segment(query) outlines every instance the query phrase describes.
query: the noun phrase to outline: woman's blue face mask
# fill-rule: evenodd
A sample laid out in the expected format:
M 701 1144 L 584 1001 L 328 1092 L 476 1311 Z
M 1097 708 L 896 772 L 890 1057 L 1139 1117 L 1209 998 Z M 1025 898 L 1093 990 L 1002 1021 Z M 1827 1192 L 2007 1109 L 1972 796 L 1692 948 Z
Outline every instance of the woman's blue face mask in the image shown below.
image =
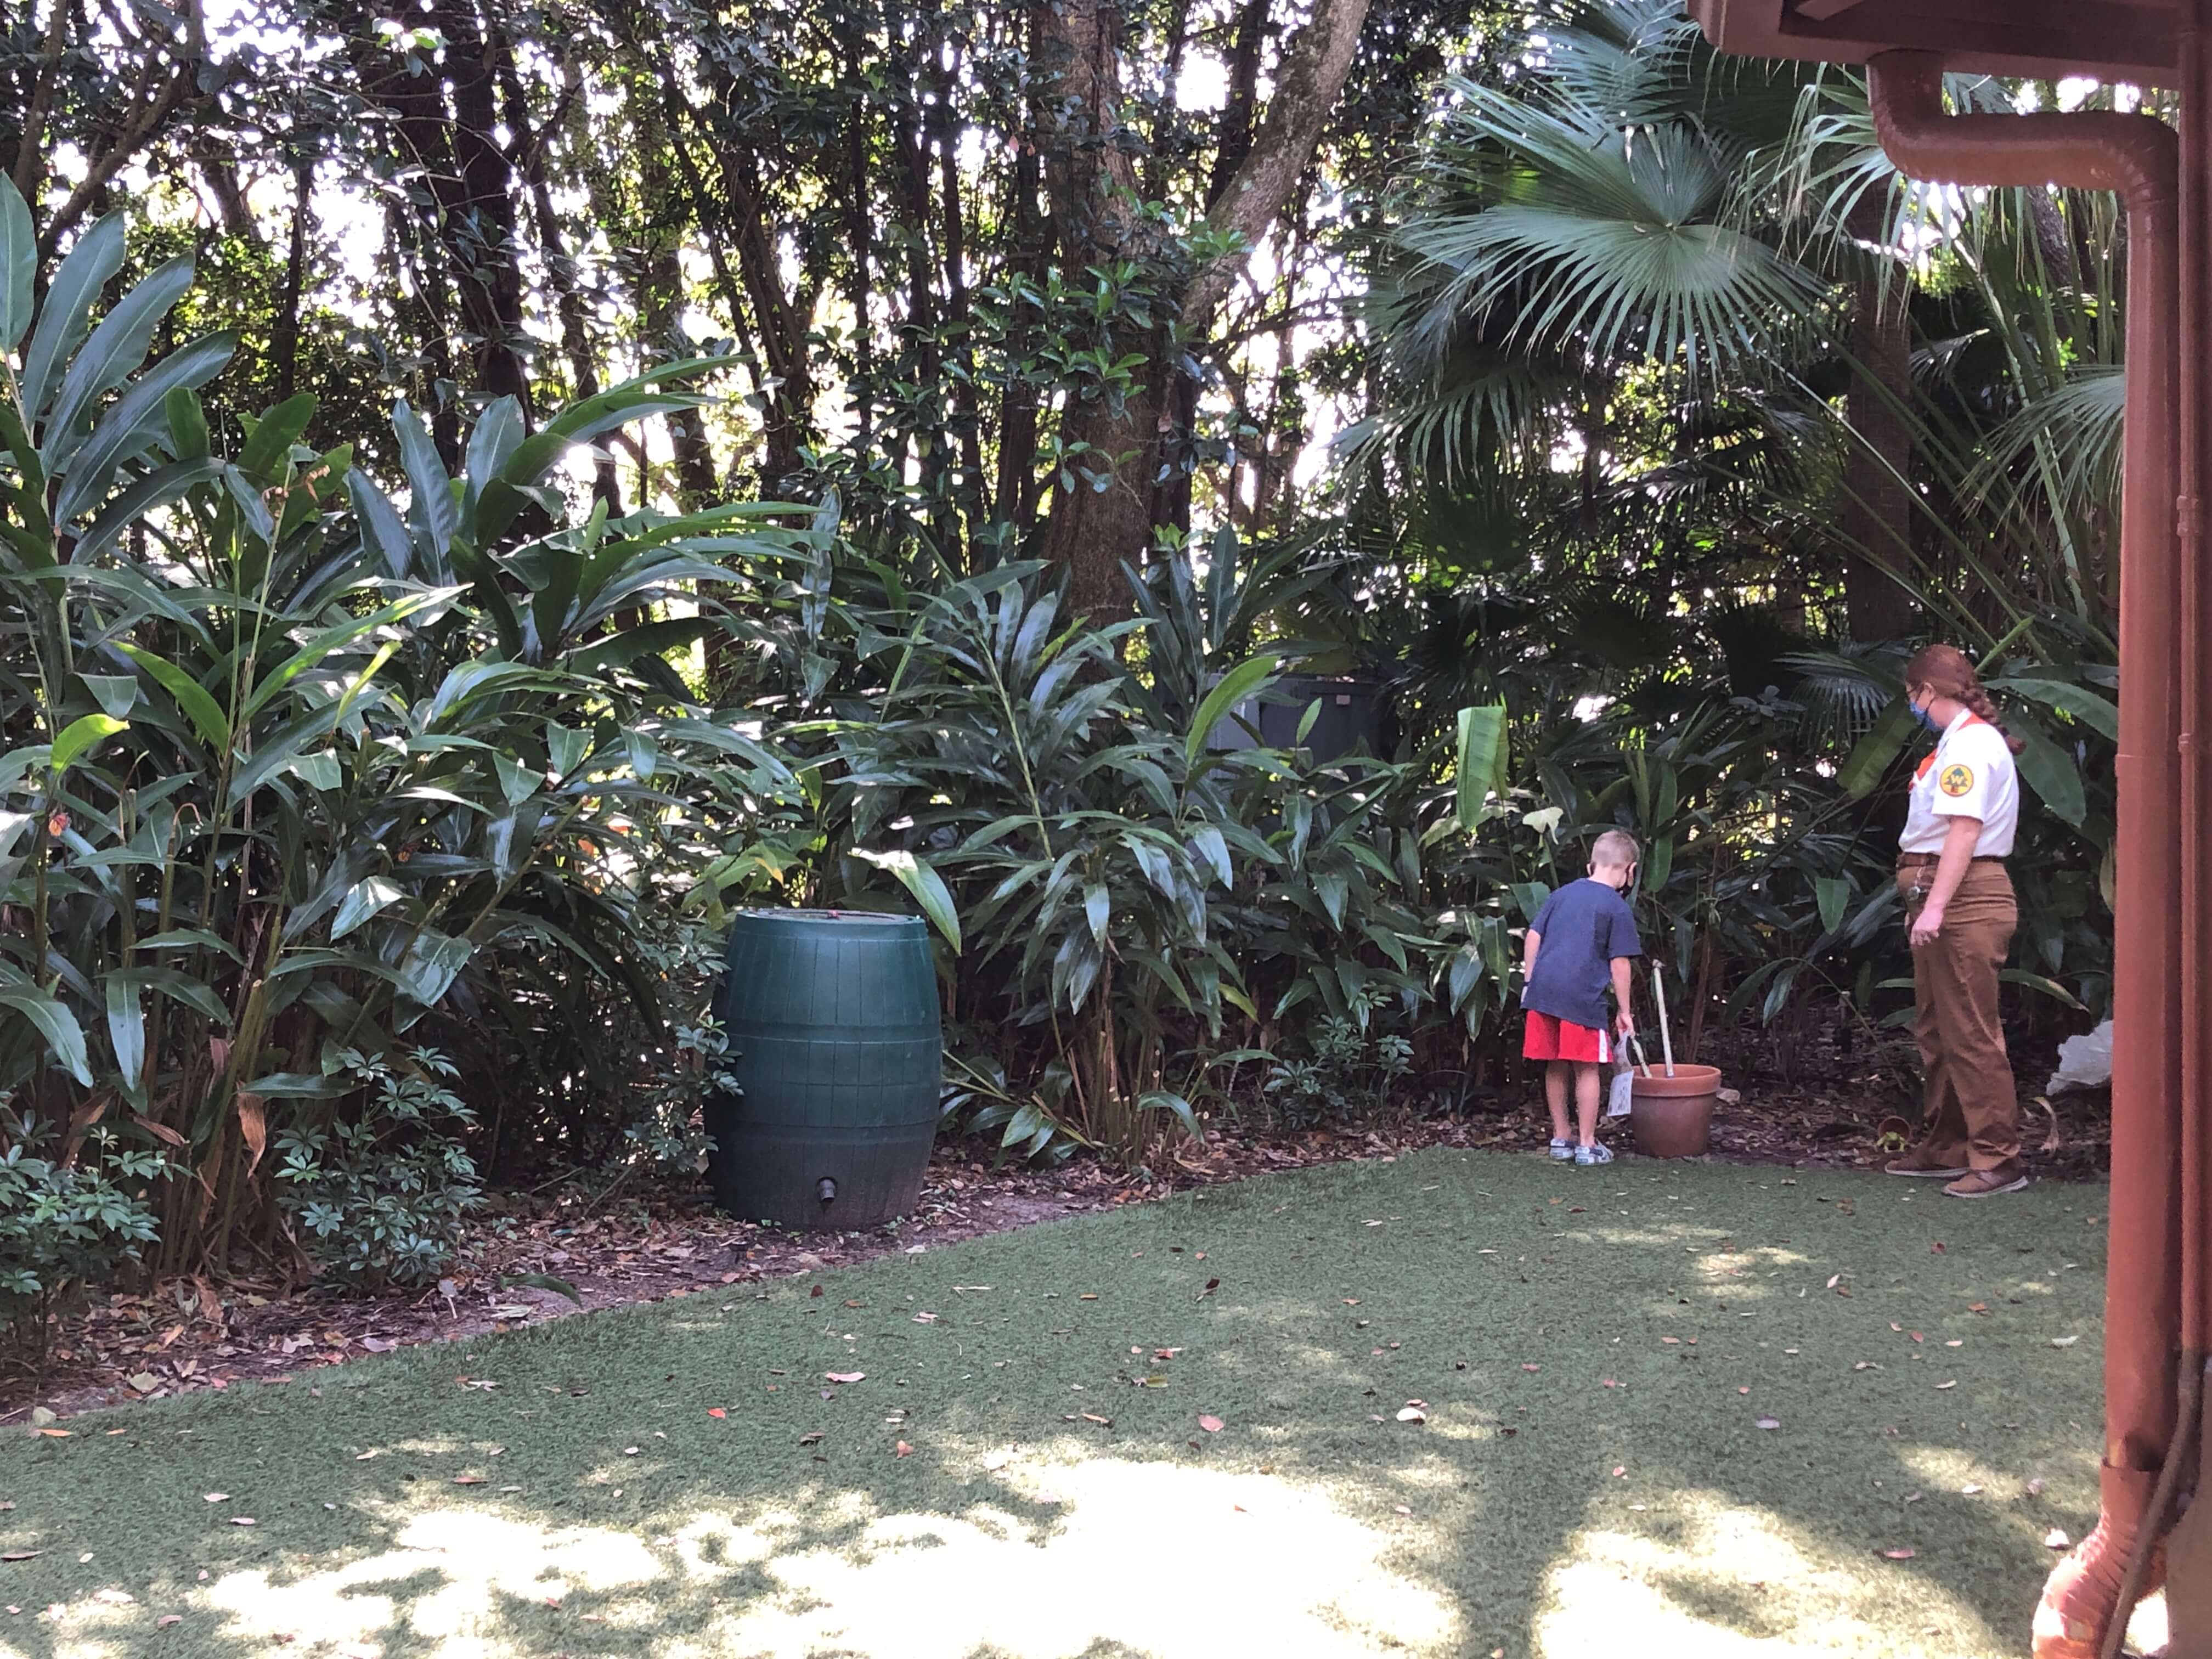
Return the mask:
M 1909 700 L 1908 705 L 1918 723 L 1929 732 L 1940 735 L 1941 728 L 1927 708 L 1921 703 Z

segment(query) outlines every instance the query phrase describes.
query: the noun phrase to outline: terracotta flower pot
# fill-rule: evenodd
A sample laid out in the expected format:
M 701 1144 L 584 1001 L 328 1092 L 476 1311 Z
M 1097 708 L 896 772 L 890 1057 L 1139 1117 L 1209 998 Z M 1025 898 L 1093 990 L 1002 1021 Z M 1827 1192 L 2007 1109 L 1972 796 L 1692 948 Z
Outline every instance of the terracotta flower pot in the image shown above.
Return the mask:
M 1715 1066 L 1678 1063 L 1671 1078 L 1657 1065 L 1648 1078 L 1639 1069 L 1632 1074 L 1631 1127 L 1638 1152 L 1658 1158 L 1702 1156 L 1709 1151 L 1711 1116 L 1720 1084 L 1720 1073 Z

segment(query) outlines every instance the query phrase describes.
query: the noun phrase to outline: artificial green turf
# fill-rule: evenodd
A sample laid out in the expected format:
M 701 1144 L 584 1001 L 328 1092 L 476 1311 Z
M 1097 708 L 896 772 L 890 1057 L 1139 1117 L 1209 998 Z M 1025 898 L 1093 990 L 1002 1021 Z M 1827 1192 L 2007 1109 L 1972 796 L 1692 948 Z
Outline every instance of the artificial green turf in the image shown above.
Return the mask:
M 2020 1653 L 2055 1525 L 2077 1536 L 2094 1512 L 2104 1189 L 2051 1184 L 1973 1206 L 1884 1178 L 1634 1161 L 1584 1171 L 1532 1158 L 1441 1151 L 1255 1181 L 763 1287 L 749 1285 L 68 1422 L 72 1436 L 0 1440 L 0 1552 L 43 1552 L 1 1568 L 0 1656 L 490 1655 L 815 1656 L 1031 1659 L 1146 1654 Z

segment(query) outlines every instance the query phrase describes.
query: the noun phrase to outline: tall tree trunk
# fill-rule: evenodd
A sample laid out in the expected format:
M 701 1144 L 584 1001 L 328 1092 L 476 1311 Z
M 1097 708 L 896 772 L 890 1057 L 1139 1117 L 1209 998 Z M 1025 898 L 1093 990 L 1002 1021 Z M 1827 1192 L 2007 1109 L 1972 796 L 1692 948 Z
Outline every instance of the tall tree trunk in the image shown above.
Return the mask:
M 473 334 L 477 385 L 492 396 L 513 396 L 528 417 L 531 409 L 514 182 L 508 160 L 495 137 L 496 118 L 489 48 L 471 0 L 439 0 L 431 15 L 446 38 L 445 71 L 452 88 L 452 116 L 447 134 L 457 175 L 457 200 L 441 228 L 467 319 Z
M 295 196 L 290 222 L 283 287 L 278 301 L 271 333 L 270 354 L 276 377 L 276 397 L 280 403 L 291 398 L 296 390 L 301 317 L 307 259 L 307 224 L 313 169 L 313 158 L 303 155 L 294 163 Z
M 489 37 L 508 126 L 518 150 L 514 161 L 528 187 L 533 228 L 555 295 L 563 348 L 569 367 L 572 395 L 579 400 L 596 395 L 602 388 L 590 339 L 588 307 L 580 283 L 577 264 L 567 250 L 544 161 L 550 131 L 532 131 L 529 103 L 505 32 L 495 26 Z M 602 445 L 594 468 L 593 494 L 612 518 L 623 513 L 617 468 L 611 454 Z M 574 64 L 564 63 L 564 109 L 580 88 L 580 76 Z M 557 125 L 557 113 L 546 125 Z
M 1023 297 L 1042 286 L 1052 253 L 1049 223 L 1039 207 L 1042 180 L 1042 153 L 1024 134 L 1017 134 L 1006 218 L 1012 230 L 1007 286 L 1011 293 L 1006 353 L 1010 369 L 1000 393 L 998 428 L 997 483 L 994 493 L 994 521 L 1010 527 L 1018 541 L 1030 528 L 1036 489 L 1039 404 L 1037 390 L 1026 371 L 1027 358 L 1035 343 L 1036 308 Z M 1031 9 L 1022 20 L 1029 56 L 1034 60 L 1038 49 L 1036 11 Z M 1042 120 L 1039 101 L 1033 94 L 1026 102 L 1029 131 L 1036 131 Z
M 1164 252 L 1158 231 L 1138 213 L 1130 156 L 1121 143 L 1120 9 L 1097 0 L 1046 0 L 1036 8 L 1042 59 L 1058 78 L 1043 130 L 1065 258 L 1073 269 L 1119 258 L 1158 265 Z M 1166 384 L 1158 373 L 1146 373 L 1123 398 L 1096 397 L 1066 410 L 1062 435 L 1074 455 L 1075 488 L 1058 494 L 1047 529 L 1047 554 L 1068 566 L 1071 601 L 1092 617 L 1122 614 L 1130 605 L 1119 567 L 1140 561 L 1152 540 Z M 1287 50 L 1267 111 L 1243 160 L 1224 180 L 1208 214 L 1209 228 L 1255 246 L 1292 196 L 1351 68 L 1370 0 L 1317 0 L 1310 17 Z M 1173 337 L 1153 338 L 1150 357 L 1161 372 L 1184 349 L 1200 349 L 1241 265 L 1239 259 L 1221 259 L 1198 270 L 1181 294 Z
M 1862 247 L 1862 268 L 1854 283 L 1850 343 L 1856 365 L 1846 398 L 1846 422 L 1857 436 L 1846 461 L 1844 599 L 1850 633 L 1861 641 L 1899 638 L 1913 631 L 1916 614 L 1910 595 L 1892 573 L 1905 569 L 1913 525 L 1908 483 L 1912 441 L 1903 414 L 1911 398 L 1910 317 L 1904 276 Z M 1861 244 L 1880 246 L 1887 228 L 1884 195 L 1870 190 L 1854 205 L 1848 228 Z

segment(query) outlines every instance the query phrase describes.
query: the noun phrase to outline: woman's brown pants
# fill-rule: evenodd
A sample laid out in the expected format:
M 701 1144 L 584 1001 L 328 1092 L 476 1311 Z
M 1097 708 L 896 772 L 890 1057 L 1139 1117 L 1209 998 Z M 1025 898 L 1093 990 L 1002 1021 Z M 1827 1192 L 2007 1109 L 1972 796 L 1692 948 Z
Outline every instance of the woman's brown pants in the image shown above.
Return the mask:
M 1995 860 L 1973 861 L 1946 908 L 1942 930 L 1935 940 L 1913 951 L 1917 1040 L 1925 1077 L 1923 1153 L 1928 1159 L 1979 1170 L 2006 1165 L 2019 1157 L 2018 1099 L 1999 1013 L 1999 977 L 2017 924 L 2016 902 L 2004 864 Z M 1897 872 L 1909 922 L 1918 915 L 1936 872 L 1931 865 L 1903 868 Z

